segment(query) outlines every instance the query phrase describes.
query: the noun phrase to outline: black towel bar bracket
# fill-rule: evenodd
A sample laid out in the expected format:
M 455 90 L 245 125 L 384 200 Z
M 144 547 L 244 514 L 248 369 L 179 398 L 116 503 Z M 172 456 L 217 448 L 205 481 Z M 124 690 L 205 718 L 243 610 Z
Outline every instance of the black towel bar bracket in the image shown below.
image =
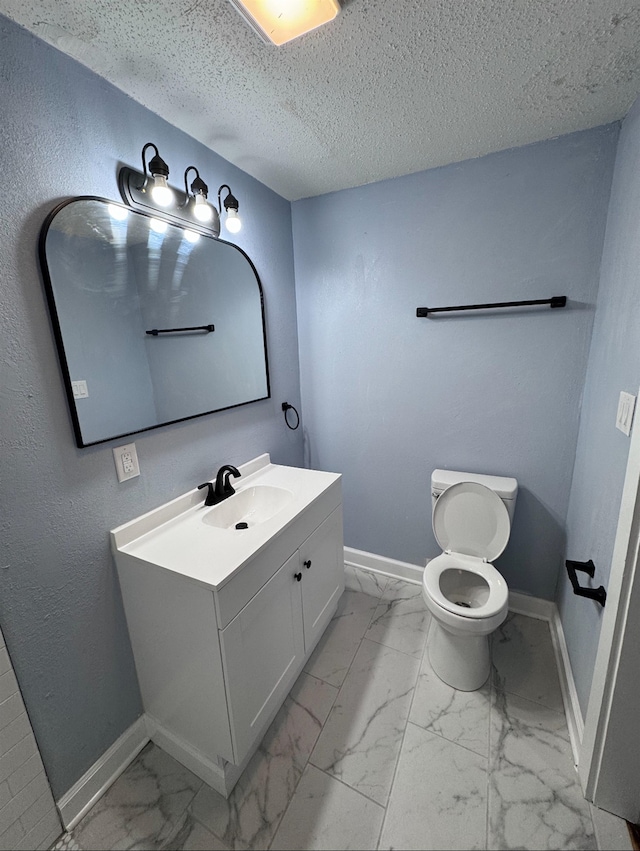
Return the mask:
M 416 317 L 426 317 L 434 313 L 438 313 L 456 311 L 464 311 L 527 306 L 533 306 L 548 305 L 552 308 L 558 308 L 565 307 L 567 300 L 566 296 L 558 296 L 548 299 L 526 300 L 468 305 L 454 306 L 434 308 L 424 307 L 418 307 L 416 313 Z
M 203 331 L 209 333 L 215 330 L 214 324 L 209 324 L 209 325 L 186 327 L 163 329 L 152 329 L 145 332 L 147 335 L 158 336 L 159 334 Z
M 580 586 L 576 574 L 577 570 L 585 572 L 593 579 L 595 572 L 595 566 L 592 560 L 585 562 L 580 562 L 568 560 L 565 563 L 570 580 L 575 594 L 581 596 L 596 600 L 601 606 L 605 607 L 606 597 L 606 590 L 602 585 L 594 589 Z

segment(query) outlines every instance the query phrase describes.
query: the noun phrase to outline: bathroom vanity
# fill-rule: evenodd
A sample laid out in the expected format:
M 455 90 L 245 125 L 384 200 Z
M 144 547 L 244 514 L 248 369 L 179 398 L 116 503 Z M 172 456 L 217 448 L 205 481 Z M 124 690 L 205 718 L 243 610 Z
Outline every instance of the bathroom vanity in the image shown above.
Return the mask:
M 241 477 L 234 481 L 237 493 L 215 506 L 203 505 L 203 491 L 196 489 L 110 532 L 150 738 L 222 794 L 227 797 L 331 619 L 344 587 L 341 475 L 271 464 L 266 454 L 240 467 Z

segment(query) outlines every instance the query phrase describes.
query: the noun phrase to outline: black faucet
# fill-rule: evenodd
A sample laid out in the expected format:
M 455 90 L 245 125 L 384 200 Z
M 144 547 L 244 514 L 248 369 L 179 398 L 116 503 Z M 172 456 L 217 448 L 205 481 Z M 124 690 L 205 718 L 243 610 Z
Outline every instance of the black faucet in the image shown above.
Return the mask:
M 209 506 L 217 504 L 234 494 L 235 490 L 229 480 L 231 476 L 238 477 L 241 475 L 238 469 L 232 465 L 223 465 L 218 471 L 216 478 L 215 487 L 212 482 L 206 482 L 198 486 L 198 489 L 208 488 L 207 495 L 204 502 L 205 506 Z

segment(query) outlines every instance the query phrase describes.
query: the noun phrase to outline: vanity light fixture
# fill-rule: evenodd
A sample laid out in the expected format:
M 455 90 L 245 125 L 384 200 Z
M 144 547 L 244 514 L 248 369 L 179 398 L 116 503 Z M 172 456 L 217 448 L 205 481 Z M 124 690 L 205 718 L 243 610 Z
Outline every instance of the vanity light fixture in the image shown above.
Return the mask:
M 157 146 L 152 143 L 146 143 L 142 150 L 142 157 L 143 171 L 145 182 L 140 189 L 145 191 L 149 181 L 149 176 L 147 172 L 147 167 L 153 181 L 150 191 L 151 196 L 155 204 L 161 207 L 167 207 L 171 205 L 174 199 L 174 195 L 172 189 L 168 186 L 167 181 L 169 170 L 168 166 L 164 160 L 160 157 Z M 145 155 L 148 148 L 154 148 L 155 154 L 149 162 L 147 166 Z
M 210 222 L 218 213 L 213 206 L 208 203 L 208 187 L 199 174 L 198 169 L 194 166 L 189 166 L 185 171 L 184 178 L 186 199 L 184 206 L 191 204 L 191 208 L 194 216 L 199 222 L 206 223 Z M 191 185 L 191 194 L 189 190 L 187 176 L 190 171 L 194 171 L 196 176 Z
M 220 216 L 222 213 L 222 207 L 223 203 L 226 213 L 225 226 L 229 232 L 234 233 L 239 232 L 242 226 L 241 220 L 238 214 L 239 202 L 232 193 L 230 187 L 226 184 L 222 184 L 218 191 L 218 205 Z M 221 193 L 223 189 L 228 189 L 227 195 L 222 203 L 221 199 Z
M 340 11 L 340 4 L 338 0 L 229 0 L 232 4 L 264 41 L 280 46 L 334 19 Z
M 222 184 L 218 190 L 217 206 L 208 200 L 209 188 L 200 175 L 198 167 L 189 165 L 184 173 L 184 190 L 169 186 L 167 182 L 169 168 L 159 155 L 157 147 L 152 143 L 147 143 L 142 150 L 143 172 L 122 165 L 118 174 L 118 185 L 124 202 L 132 208 L 158 219 L 178 225 L 197 234 L 219 238 L 221 215 L 224 207 L 226 229 L 233 234 L 241 230 L 241 221 L 238 215 L 239 203 L 227 184 Z M 156 189 L 165 189 L 172 201 L 169 207 L 165 205 L 166 198 L 156 199 Z M 149 148 L 153 149 L 155 154 L 147 165 L 146 155 Z M 227 194 L 223 200 L 223 189 Z

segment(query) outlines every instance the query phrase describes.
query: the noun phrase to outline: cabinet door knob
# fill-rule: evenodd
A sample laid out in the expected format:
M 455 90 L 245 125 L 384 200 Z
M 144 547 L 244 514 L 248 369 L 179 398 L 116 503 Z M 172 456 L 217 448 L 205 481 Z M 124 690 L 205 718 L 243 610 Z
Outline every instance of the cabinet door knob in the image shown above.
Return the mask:
M 299 582 L 302 578 L 302 573 L 300 572 L 294 574 L 295 579 Z
M 305 568 L 309 569 L 311 566 L 312 562 L 310 559 L 303 562 Z

